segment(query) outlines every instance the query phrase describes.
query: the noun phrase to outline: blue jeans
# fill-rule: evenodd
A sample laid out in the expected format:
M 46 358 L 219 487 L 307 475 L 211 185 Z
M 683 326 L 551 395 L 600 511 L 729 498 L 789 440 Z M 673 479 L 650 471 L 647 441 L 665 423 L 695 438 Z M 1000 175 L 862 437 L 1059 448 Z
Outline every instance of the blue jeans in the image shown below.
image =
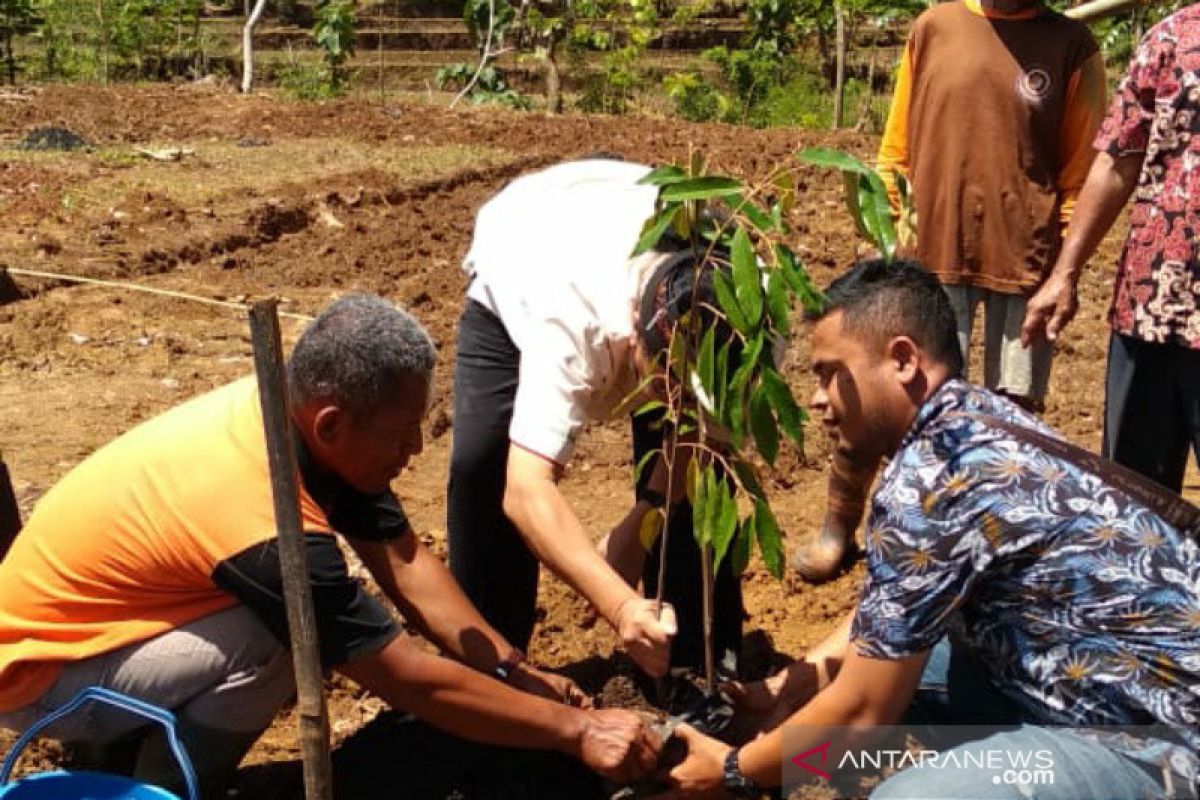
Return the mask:
M 1077 734 L 1026 723 L 1020 709 L 997 692 L 961 649 L 953 648 L 945 638 L 933 649 L 905 722 L 921 729 L 922 744 L 949 757 L 956 755 L 961 764 L 988 752 L 1041 753 L 1052 768 L 1038 772 L 1014 770 L 993 774 L 971 769 L 937 769 L 919 765 L 906 769 L 885 780 L 870 796 L 872 800 L 998 800 L 1137 800 L 1141 798 L 1190 797 L 1189 790 L 1177 784 L 1170 795 L 1152 769 Z M 992 726 L 983 738 L 965 742 L 951 726 Z

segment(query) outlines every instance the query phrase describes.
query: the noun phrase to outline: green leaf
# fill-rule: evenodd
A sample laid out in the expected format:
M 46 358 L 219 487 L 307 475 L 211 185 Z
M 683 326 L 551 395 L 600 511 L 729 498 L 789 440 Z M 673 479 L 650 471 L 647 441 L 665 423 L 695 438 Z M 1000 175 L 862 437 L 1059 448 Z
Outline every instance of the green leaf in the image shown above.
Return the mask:
M 803 162 L 820 167 L 825 167 L 838 169 L 844 172 L 850 172 L 858 174 L 864 174 L 870 170 L 865 164 L 849 154 L 844 152 L 827 148 L 807 148 L 796 154 L 797 158 Z
M 864 176 L 849 172 L 843 172 L 844 200 L 851 216 L 860 235 L 870 242 L 874 242 L 874 232 L 870 226 L 870 222 L 864 215 L 860 201 L 860 183 Z
M 661 448 L 656 448 L 644 454 L 639 460 L 634 469 L 633 481 L 635 486 L 641 481 L 642 474 L 653 458 L 661 453 Z
M 865 216 L 873 216 L 876 233 L 876 245 L 886 259 L 891 260 L 895 257 L 896 233 L 890 201 L 885 184 L 877 173 L 872 172 L 860 179 L 860 204 L 863 208 Z M 865 182 L 865 194 L 862 188 Z
M 763 560 L 771 574 L 782 580 L 784 559 L 783 553 L 782 536 L 776 520 L 768 504 L 761 499 L 756 501 L 754 516 L 758 543 Z
M 638 181 L 637 184 L 644 185 L 662 186 L 675 184 L 687 179 L 687 174 L 683 169 L 675 165 L 664 165 L 654 169 Z
M 770 406 L 766 391 L 760 383 L 751 393 L 750 402 L 750 423 L 758 451 L 767 462 L 773 466 L 778 454 L 779 442 L 777 425 Z
M 681 205 L 669 205 L 647 222 L 631 256 L 638 256 L 654 248 L 674 221 L 680 210 Z
M 725 342 L 717 353 L 714 371 L 714 397 L 715 415 L 718 420 L 724 419 L 728 391 L 730 382 L 728 372 L 729 353 L 731 342 Z
M 775 250 L 778 264 L 788 284 L 800 299 L 806 310 L 811 313 L 817 313 L 824 308 L 825 301 L 823 295 L 812 283 L 807 271 L 800 265 L 795 256 L 790 250 L 782 245 L 778 245 Z
M 734 213 L 744 215 L 755 227 L 764 232 L 771 232 L 779 229 L 776 220 L 766 213 L 750 198 L 743 195 L 741 202 L 733 209 Z
M 724 422 L 732 437 L 732 443 L 735 449 L 740 449 L 744 440 L 746 428 L 746 391 L 752 372 L 752 367 L 748 365 L 742 365 L 736 369 L 727 391 L 726 413 Z
M 734 468 L 743 489 L 755 499 L 765 499 L 766 495 L 762 486 L 756 467 L 748 461 L 738 459 L 733 462 Z
M 749 335 L 751 331 L 751 326 L 737 300 L 732 280 L 726 272 L 719 270 L 714 270 L 714 290 L 721 309 L 730 323 L 736 330 L 744 335 Z
M 667 408 L 667 404 L 661 400 L 650 400 L 639 407 L 633 412 L 633 416 L 641 416 L 647 414 L 663 409 Z
M 711 326 L 703 332 L 699 352 L 697 358 L 697 370 L 702 388 L 706 396 L 711 399 L 706 409 L 710 414 L 714 412 L 715 400 L 714 383 L 715 361 L 715 330 Z
M 770 404 L 775 413 L 779 425 L 798 447 L 803 447 L 803 430 L 804 412 L 797 405 L 789 387 L 781 375 L 772 368 L 766 368 L 762 375 L 763 387 Z
M 775 269 L 770 272 L 767 283 L 767 307 L 770 318 L 775 329 L 779 334 L 785 337 L 789 336 L 789 316 L 790 310 L 787 291 L 785 284 L 785 279 L 780 269 Z
M 730 550 L 731 566 L 734 575 L 739 576 L 743 574 L 749 563 L 752 545 L 755 535 L 753 513 L 743 520 Z
M 740 194 L 742 187 L 741 183 L 731 178 L 720 176 L 706 176 L 697 178 L 690 178 L 665 186 L 660 195 L 660 199 L 665 202 L 708 199 L 720 197 L 728 197 Z
M 714 521 L 712 543 L 714 552 L 713 569 L 715 574 L 727 552 L 738 527 L 738 509 L 736 501 L 731 494 L 727 482 L 723 480 L 717 480 L 714 487 L 717 500 L 717 505 Z
M 749 236 L 744 229 L 739 228 L 733 238 L 731 250 L 732 271 L 737 300 L 752 328 L 758 326 L 762 317 L 763 307 L 761 276 Z

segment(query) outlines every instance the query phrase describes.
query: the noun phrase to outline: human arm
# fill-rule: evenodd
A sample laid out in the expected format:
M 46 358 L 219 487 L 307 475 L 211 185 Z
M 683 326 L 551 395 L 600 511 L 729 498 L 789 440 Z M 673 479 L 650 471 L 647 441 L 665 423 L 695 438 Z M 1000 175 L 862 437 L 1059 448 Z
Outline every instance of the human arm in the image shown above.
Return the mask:
M 829 729 L 861 729 L 897 723 L 913 697 L 928 655 L 924 652 L 896 660 L 867 658 L 851 647 L 831 684 L 777 727 L 740 749 L 738 759 L 739 771 L 760 787 L 780 786 L 784 753 L 784 729 L 792 730 L 786 743 L 789 752 L 806 753 L 830 741 L 833 753 L 849 742 L 830 739 L 837 734 Z M 722 781 L 723 767 L 730 746 L 704 736 L 693 729 L 680 727 L 679 733 L 688 746 L 688 757 L 668 773 L 674 789 L 660 797 L 666 798 L 725 798 Z
M 659 456 L 654 459 L 644 490 L 640 490 L 634 506 L 616 526 L 597 543 L 597 549 L 605 559 L 630 586 L 636 586 L 642 574 L 646 556 L 655 538 L 662 529 L 665 516 L 664 511 L 677 505 L 686 496 L 686 477 L 692 449 L 688 447 L 680 447 L 675 452 L 679 460 L 674 469 L 668 469 L 667 461 Z M 651 502 L 650 497 L 659 498 L 667 505 L 661 509 L 656 502 Z M 672 481 L 671 491 L 667 489 L 669 477 Z
M 1088 172 L 1056 263 L 1042 285 L 1029 301 L 1021 333 L 1022 342 L 1027 346 L 1043 339 L 1053 341 L 1077 311 L 1076 287 L 1083 267 L 1115 220 L 1136 185 L 1156 117 L 1158 84 L 1170 57 L 1153 42 L 1143 42 L 1129 66 L 1093 145 L 1099 153 Z
M 1096 156 L 1082 190 L 1060 254 L 1048 277 L 1029 300 L 1021 331 L 1021 341 L 1026 347 L 1044 340 L 1054 342 L 1078 310 L 1077 285 L 1084 266 L 1115 221 L 1136 186 L 1145 153 L 1116 156 L 1103 152 Z
M 514 647 L 486 621 L 466 596 L 442 561 L 435 556 L 411 533 L 386 541 L 348 540 L 383 591 L 409 622 L 439 648 L 465 664 L 487 674 L 493 674 L 500 663 L 513 657 Z M 510 675 L 509 682 L 518 688 L 575 705 L 589 705 L 590 701 L 574 683 L 567 678 L 540 671 L 521 660 Z
M 1061 224 L 1065 232 L 1072 218 L 1079 194 L 1085 182 L 1095 155 L 1092 143 L 1104 117 L 1106 101 L 1106 75 L 1102 52 L 1098 51 L 1084 61 L 1070 78 L 1066 96 L 1065 107 L 1059 133 L 1059 171 L 1057 179 Z
M 897 173 L 907 178 L 909 169 L 908 134 L 908 120 L 912 86 L 912 45 L 911 40 L 906 44 L 896 75 L 892 99 L 877 159 L 877 168 L 886 183 L 894 210 L 900 210 L 900 200 L 894 177 Z
M 381 649 L 340 666 L 338 670 L 389 703 L 392 707 L 409 711 L 438 728 L 470 740 L 494 745 L 555 750 L 575 756 L 603 776 L 618 781 L 630 781 L 653 767 L 662 744 L 635 713 L 617 710 L 587 710 L 571 708 L 519 691 L 452 660 L 426 653 L 404 638 L 397 638 Z
M 664 674 L 668 665 L 670 640 L 674 633 L 674 614 L 666 607 L 660 620 L 655 614 L 653 600 L 642 598 L 609 564 L 593 546 L 581 524 L 568 505 L 557 484 L 560 470 L 554 462 L 513 442 L 509 449 L 506 489 L 503 503 L 505 513 L 514 523 L 537 558 L 587 599 L 614 627 L 630 655 L 651 676 Z
M 747 684 L 732 683 L 725 687 L 735 706 L 736 712 L 734 723 L 737 732 L 736 739 L 744 739 L 775 728 L 813 698 L 819 692 L 831 684 L 846 657 L 853 618 L 852 614 L 846 616 L 824 640 L 808 650 L 806 654 L 767 679 Z

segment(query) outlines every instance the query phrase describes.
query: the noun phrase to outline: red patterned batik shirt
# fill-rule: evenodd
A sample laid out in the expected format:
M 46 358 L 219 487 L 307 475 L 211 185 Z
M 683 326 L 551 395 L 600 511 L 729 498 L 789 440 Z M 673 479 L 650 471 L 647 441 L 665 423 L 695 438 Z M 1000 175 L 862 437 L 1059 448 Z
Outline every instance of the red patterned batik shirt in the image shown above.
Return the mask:
M 1131 214 L 1130 229 L 1119 264 L 1109 320 L 1115 332 L 1155 343 L 1174 343 L 1200 350 L 1200 272 L 1195 243 L 1200 230 L 1200 118 L 1200 5 L 1192 5 L 1164 20 L 1144 37 L 1121 83 L 1094 146 L 1115 157 L 1145 153 Z

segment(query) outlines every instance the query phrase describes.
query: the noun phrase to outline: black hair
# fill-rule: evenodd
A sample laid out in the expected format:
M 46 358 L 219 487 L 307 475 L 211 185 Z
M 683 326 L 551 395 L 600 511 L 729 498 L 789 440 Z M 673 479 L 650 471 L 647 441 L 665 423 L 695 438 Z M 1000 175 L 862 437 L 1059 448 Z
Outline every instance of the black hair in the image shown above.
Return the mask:
M 436 350 L 424 328 L 410 314 L 379 297 L 353 293 L 343 297 L 326 308 L 305 330 L 296 344 L 287 365 L 289 388 L 294 404 L 301 405 L 317 398 L 329 398 L 356 414 L 368 415 L 378 410 L 401 380 L 408 376 L 430 374 L 436 361 Z
M 696 253 L 689 247 L 668 254 L 652 275 L 643 291 L 638 312 L 638 335 L 647 354 L 652 360 L 658 359 L 669 347 L 673 327 L 690 311 L 703 329 L 713 327 L 717 349 L 729 342 L 731 357 L 736 358 L 741 353 L 740 341 L 731 325 L 719 311 L 719 306 L 714 287 L 714 274 L 716 270 L 730 270 L 719 250 Z
M 915 260 L 900 259 L 889 262 L 879 258 L 859 261 L 846 273 L 834 280 L 825 291 L 825 306 L 819 310 L 805 312 L 805 319 L 815 322 L 838 310 L 843 313 L 842 330 L 856 336 L 868 338 L 881 343 L 897 335 L 909 336 L 924 351 L 950 368 L 951 374 L 960 375 L 964 369 L 964 357 L 958 342 L 956 318 L 948 297 L 937 278 Z

